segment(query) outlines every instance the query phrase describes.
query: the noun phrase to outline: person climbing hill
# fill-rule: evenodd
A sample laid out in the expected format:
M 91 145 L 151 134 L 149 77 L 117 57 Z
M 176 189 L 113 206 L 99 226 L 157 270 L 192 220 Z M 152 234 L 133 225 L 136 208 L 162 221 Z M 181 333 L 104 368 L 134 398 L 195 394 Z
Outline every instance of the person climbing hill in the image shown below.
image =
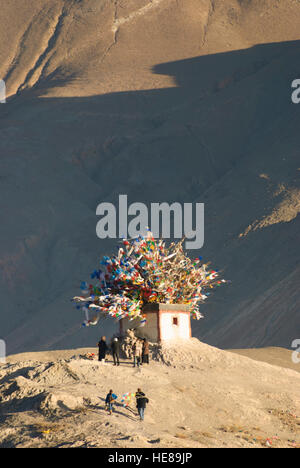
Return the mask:
M 113 406 L 112 406 L 115 399 L 113 396 L 113 390 L 110 390 L 106 397 L 105 404 L 105 409 L 110 413 L 108 414 L 112 414 L 112 410 Z
M 144 413 L 146 406 L 149 402 L 149 400 L 139 387 L 136 393 L 136 407 L 137 407 L 141 422 L 142 421 L 144 420 Z

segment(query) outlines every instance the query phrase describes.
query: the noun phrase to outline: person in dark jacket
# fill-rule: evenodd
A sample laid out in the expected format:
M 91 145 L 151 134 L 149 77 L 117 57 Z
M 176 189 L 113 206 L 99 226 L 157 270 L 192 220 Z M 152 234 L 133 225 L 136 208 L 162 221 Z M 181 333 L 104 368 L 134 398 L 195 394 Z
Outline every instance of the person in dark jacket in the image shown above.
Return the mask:
M 111 348 L 114 362 L 114 365 L 120 365 L 119 358 L 120 348 L 120 344 L 118 338 L 115 337 L 112 342 L 111 344 Z
M 142 363 L 146 363 L 149 364 L 149 343 L 147 339 L 145 337 L 143 340 L 142 357 Z
M 147 403 L 149 403 L 149 400 L 139 387 L 136 393 L 136 407 L 137 407 L 141 422 L 143 419 L 144 421 L 144 413 L 146 406 Z
M 99 361 L 105 361 L 106 353 L 108 349 L 108 347 L 106 341 L 106 337 L 104 336 L 102 336 L 100 341 L 98 342 L 99 356 Z

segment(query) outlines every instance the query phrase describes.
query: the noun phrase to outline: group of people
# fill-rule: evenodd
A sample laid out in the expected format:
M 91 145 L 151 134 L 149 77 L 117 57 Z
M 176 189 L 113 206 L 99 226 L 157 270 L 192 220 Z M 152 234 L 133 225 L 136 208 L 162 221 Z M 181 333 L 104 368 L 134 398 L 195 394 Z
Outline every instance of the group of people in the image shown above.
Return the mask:
M 136 401 L 136 408 L 137 408 L 140 419 L 142 422 L 144 419 L 144 413 L 147 403 L 149 403 L 149 400 L 139 387 L 135 395 Z M 113 404 L 116 400 L 116 396 L 113 394 L 113 390 L 110 390 L 106 397 L 105 403 L 105 407 L 106 409 L 109 413 L 111 416 L 113 409 Z
M 149 364 L 149 341 L 145 338 L 141 339 L 137 337 L 132 345 L 133 367 L 139 367 L 144 364 Z M 112 340 L 109 347 L 106 341 L 106 337 L 103 335 L 98 343 L 99 355 L 99 361 L 105 361 L 106 355 L 110 350 L 112 354 L 114 365 L 119 367 L 120 363 L 120 341 L 116 336 Z M 149 401 L 144 392 L 139 387 L 135 393 L 136 405 L 141 422 L 144 419 L 144 413 L 146 406 Z M 113 410 L 113 405 L 117 397 L 114 395 L 113 390 L 110 390 L 106 397 L 105 403 L 107 412 L 108 411 L 111 415 Z
M 106 341 L 106 337 L 104 336 L 103 335 L 98 343 L 98 349 L 99 351 L 98 356 L 98 360 L 101 361 L 105 361 L 106 357 L 106 355 L 109 351 L 109 347 Z M 120 350 L 120 346 L 118 338 L 114 338 L 112 342 L 110 347 L 112 352 L 114 363 L 114 365 L 120 365 L 119 358 Z
M 133 367 L 139 367 L 143 364 L 149 364 L 149 343 L 146 338 L 140 339 L 138 337 L 132 347 L 133 363 Z M 112 353 L 114 363 L 115 367 L 120 365 L 120 340 L 116 337 L 112 340 L 110 348 Z M 105 335 L 101 339 L 98 343 L 99 355 L 99 361 L 105 361 L 106 355 L 109 350 L 109 346 L 107 344 Z

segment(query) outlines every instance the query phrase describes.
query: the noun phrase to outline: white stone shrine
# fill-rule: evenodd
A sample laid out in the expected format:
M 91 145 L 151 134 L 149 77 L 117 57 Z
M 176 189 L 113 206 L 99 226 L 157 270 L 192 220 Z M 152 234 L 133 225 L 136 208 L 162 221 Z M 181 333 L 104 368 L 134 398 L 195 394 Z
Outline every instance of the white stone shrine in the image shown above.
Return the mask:
M 123 335 L 129 329 L 135 329 L 138 336 L 142 338 L 147 338 L 150 342 L 157 343 L 163 341 L 167 341 L 179 339 L 190 339 L 192 335 L 191 332 L 191 327 L 189 307 L 183 304 L 172 304 L 152 303 L 144 306 L 142 312 L 146 319 L 146 323 L 142 327 L 140 319 L 131 320 L 127 319 L 120 319 L 120 334 Z

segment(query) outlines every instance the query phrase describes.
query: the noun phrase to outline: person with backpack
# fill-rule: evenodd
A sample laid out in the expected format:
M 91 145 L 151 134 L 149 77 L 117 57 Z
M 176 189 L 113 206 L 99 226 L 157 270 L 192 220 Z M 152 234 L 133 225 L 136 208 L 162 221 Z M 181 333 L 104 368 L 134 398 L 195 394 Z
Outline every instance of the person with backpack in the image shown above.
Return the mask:
M 112 342 L 111 344 L 111 348 L 114 362 L 115 367 L 117 364 L 118 366 L 120 365 L 119 358 L 120 349 L 120 345 L 119 341 L 117 337 L 115 337 Z
M 108 411 L 109 411 L 110 416 L 112 413 L 112 407 L 114 400 L 113 394 L 113 390 L 110 390 L 106 397 L 105 404 L 105 409 Z
M 135 396 L 136 396 L 136 407 L 137 407 L 141 422 L 142 421 L 144 420 L 144 413 L 146 406 L 149 402 L 149 400 L 139 387 L 138 389 Z

